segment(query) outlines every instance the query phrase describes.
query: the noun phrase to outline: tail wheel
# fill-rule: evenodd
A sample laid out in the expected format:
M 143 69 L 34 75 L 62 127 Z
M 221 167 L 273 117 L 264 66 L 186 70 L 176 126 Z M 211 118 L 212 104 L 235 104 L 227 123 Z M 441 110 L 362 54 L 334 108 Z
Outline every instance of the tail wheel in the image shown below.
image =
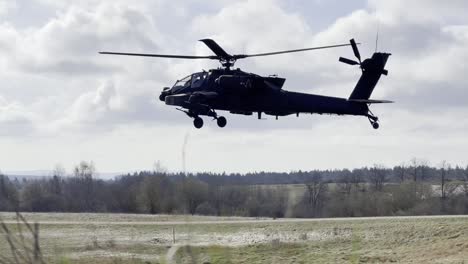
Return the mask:
M 378 117 L 374 116 L 370 111 L 369 109 L 369 114 L 367 116 L 369 120 L 369 121 L 374 129 L 378 129 L 380 126 L 378 122 Z
M 203 123 L 204 123 L 202 118 L 198 117 L 196 117 L 193 122 L 195 128 L 199 129 L 203 127 Z

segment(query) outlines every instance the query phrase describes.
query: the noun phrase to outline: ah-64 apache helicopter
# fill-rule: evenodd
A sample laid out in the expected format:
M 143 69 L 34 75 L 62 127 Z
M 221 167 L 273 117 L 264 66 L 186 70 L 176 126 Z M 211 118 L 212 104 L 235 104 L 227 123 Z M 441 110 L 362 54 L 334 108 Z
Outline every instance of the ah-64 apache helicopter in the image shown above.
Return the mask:
M 199 56 L 148 54 L 108 52 L 99 52 L 103 54 L 135 56 L 187 59 L 206 59 L 217 60 L 221 63 L 222 67 L 192 74 L 176 82 L 172 88 L 165 87 L 158 98 L 168 105 L 176 106 L 190 117 L 194 119 L 193 123 L 196 128 L 201 128 L 204 122 L 200 116 L 208 116 L 216 119 L 218 127 L 225 127 L 227 123 L 226 118 L 217 114 L 216 110 L 228 111 L 233 114 L 251 115 L 256 112 L 260 120 L 263 113 L 274 116 L 285 116 L 293 114 L 308 113 L 364 116 L 368 118 L 373 128 L 379 129 L 378 118 L 370 111 L 369 105 L 377 103 L 391 103 L 391 101 L 369 99 L 382 74 L 387 75 L 388 71 L 384 69 L 390 54 L 386 53 L 375 52 L 371 58 L 361 61 L 361 56 L 354 39 L 350 39 L 350 44 L 346 44 L 273 52 L 245 55 L 246 54 L 234 55 L 229 54 L 212 39 L 200 39 L 216 55 L 206 56 Z M 274 76 L 264 77 L 237 69 L 231 69 L 236 61 L 240 59 L 330 48 L 342 47 L 343 46 L 351 46 L 357 61 L 340 57 L 338 61 L 352 65 L 359 65 L 362 71 L 362 75 L 359 80 L 349 98 L 342 98 L 286 91 L 282 89 L 285 79 Z

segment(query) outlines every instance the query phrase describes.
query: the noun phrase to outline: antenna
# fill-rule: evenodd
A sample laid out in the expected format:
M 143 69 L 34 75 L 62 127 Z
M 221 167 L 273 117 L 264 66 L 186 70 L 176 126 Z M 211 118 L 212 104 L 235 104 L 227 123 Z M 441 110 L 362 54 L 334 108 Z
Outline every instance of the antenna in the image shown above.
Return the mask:
M 377 29 L 376 37 L 375 46 L 375 52 L 379 51 L 378 50 L 379 35 L 380 27 L 380 20 L 378 20 Z

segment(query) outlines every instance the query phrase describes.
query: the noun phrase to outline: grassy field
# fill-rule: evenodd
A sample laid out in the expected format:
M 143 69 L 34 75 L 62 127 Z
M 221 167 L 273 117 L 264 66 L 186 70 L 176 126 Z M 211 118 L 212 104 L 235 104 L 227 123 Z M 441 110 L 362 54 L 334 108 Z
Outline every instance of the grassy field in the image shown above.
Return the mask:
M 224 218 L 192 216 L 163 216 L 112 214 L 24 214 L 29 222 L 40 222 L 40 239 L 42 251 L 48 263 L 380 263 L 385 262 L 408 263 L 468 263 L 468 217 L 419 217 L 335 219 L 286 219 Z M 17 230 L 14 214 L 0 212 L 0 216 L 11 230 Z M 4 236 L 0 238 L 0 256 L 9 256 L 10 250 Z

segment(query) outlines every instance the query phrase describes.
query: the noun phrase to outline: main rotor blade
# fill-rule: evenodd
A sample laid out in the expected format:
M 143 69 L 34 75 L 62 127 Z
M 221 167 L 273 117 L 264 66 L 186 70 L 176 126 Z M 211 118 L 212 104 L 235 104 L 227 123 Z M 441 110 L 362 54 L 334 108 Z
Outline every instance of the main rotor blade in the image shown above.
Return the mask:
M 197 56 L 179 55 L 175 55 L 155 54 L 150 54 L 130 53 L 110 52 L 99 52 L 99 54 L 112 55 L 134 56 L 149 57 L 171 58 L 184 59 L 208 59 L 217 60 L 220 58 L 217 56 Z
M 354 54 L 359 61 L 360 62 L 361 62 L 361 58 L 360 53 L 357 47 L 357 44 L 354 39 L 351 39 L 350 41 Z
M 301 52 L 306 51 L 323 49 L 334 48 L 348 46 L 352 45 L 350 44 L 341 44 L 337 45 L 334 45 L 317 47 L 300 49 L 290 50 L 281 51 L 265 53 L 252 54 L 240 55 L 233 55 L 233 58 L 238 59 L 246 58 L 251 57 L 267 56 L 274 55 L 289 53 Z
M 229 54 L 217 44 L 214 40 L 210 39 L 202 39 L 198 41 L 200 41 L 202 42 L 209 48 L 220 58 L 224 58 L 226 59 L 231 58 L 231 55 Z
M 340 56 L 339 61 L 350 65 L 359 65 L 359 62 L 345 58 L 341 57 Z

